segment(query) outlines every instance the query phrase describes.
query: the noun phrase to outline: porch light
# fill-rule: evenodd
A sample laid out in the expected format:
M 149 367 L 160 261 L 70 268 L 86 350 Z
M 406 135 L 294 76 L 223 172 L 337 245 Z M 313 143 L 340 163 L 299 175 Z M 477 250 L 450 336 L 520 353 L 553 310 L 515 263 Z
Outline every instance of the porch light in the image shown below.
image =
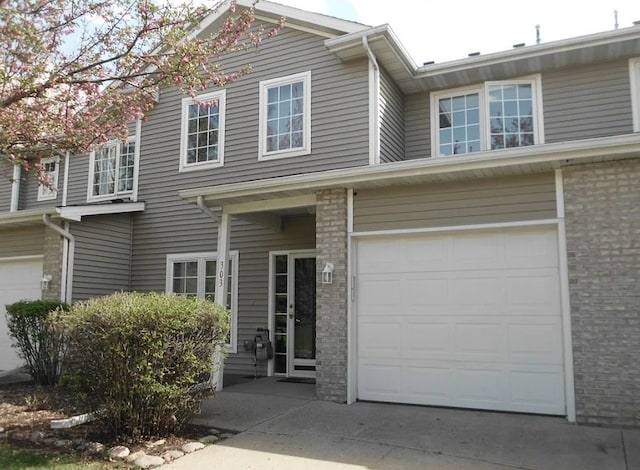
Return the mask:
M 41 278 L 40 283 L 41 290 L 48 290 L 49 286 L 50 283 L 52 279 L 52 275 L 45 275 Z
M 324 267 L 322 271 L 322 284 L 332 284 L 332 281 L 334 266 L 332 263 L 327 262 Z

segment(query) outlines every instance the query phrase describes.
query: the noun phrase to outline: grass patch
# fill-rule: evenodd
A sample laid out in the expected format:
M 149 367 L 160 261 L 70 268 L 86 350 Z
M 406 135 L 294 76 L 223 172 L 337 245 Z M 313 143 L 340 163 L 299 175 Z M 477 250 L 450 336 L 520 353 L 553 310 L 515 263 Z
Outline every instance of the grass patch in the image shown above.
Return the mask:
M 87 462 L 78 456 L 66 454 L 60 454 L 48 452 L 40 452 L 34 449 L 17 448 L 4 445 L 0 445 L 0 469 L 5 470 L 73 470 L 88 469 L 92 470 L 109 469 L 114 469 L 113 465 Z

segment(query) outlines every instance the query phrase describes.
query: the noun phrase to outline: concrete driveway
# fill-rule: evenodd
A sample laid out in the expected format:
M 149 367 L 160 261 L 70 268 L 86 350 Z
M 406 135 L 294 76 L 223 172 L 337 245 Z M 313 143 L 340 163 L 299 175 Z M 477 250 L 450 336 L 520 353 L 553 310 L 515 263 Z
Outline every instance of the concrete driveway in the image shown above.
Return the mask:
M 371 469 L 589 469 L 625 470 L 640 469 L 640 430 L 627 430 L 571 425 L 561 418 L 373 403 L 360 403 L 345 405 L 313 400 L 313 385 L 281 383 L 271 379 L 261 379 L 252 383 L 229 387 L 214 399 L 206 403 L 196 423 L 239 432 L 236 436 L 184 457 L 162 468 L 168 469 Z

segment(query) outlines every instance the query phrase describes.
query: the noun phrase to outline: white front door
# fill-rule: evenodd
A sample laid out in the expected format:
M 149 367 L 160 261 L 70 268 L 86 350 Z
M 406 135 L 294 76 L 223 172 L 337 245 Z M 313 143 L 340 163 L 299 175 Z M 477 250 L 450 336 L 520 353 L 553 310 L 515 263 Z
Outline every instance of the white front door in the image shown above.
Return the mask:
M 315 377 L 316 343 L 315 339 L 316 325 L 316 261 L 313 252 L 305 251 L 274 255 L 273 264 L 274 268 L 272 276 L 274 315 L 274 374 L 294 377 Z
M 362 239 L 357 242 L 356 290 L 357 310 L 357 393 L 359 399 L 459 407 L 565 415 L 562 328 L 556 229 L 548 228 L 515 229 L 438 233 Z
M 11 345 L 6 319 L 6 305 L 22 300 L 35 300 L 41 298 L 40 282 L 43 272 L 43 262 L 41 256 L 34 259 L 20 260 L 10 260 L 4 261 L 0 258 L 0 371 L 12 369 L 22 365 L 24 361 L 18 357 L 16 351 Z

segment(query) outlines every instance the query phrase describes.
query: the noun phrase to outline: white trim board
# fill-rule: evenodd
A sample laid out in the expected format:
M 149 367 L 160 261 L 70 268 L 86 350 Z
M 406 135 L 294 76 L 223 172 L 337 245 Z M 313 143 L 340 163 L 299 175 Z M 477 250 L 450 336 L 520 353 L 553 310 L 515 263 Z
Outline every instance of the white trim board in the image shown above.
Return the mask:
M 570 288 L 569 282 L 565 214 L 563 176 L 562 168 L 555 171 L 556 199 L 558 222 L 558 243 L 559 271 L 561 295 L 562 323 L 562 328 L 564 355 L 565 389 L 565 398 L 567 417 L 568 421 L 572 423 L 576 421 L 575 387 L 573 361 L 573 353 L 571 323 Z

